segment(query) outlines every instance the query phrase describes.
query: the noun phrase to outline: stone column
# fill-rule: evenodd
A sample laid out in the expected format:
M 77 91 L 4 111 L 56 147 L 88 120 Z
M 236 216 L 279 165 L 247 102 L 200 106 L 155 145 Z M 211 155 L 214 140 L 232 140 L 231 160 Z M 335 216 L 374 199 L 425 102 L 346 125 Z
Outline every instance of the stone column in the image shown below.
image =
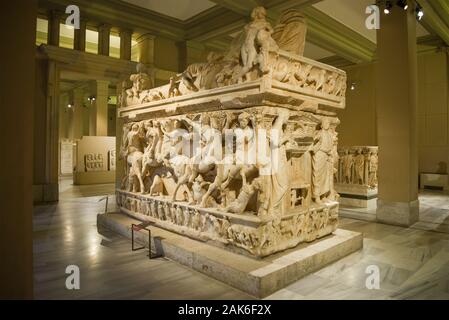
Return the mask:
M 130 30 L 122 29 L 124 30 L 120 30 L 120 59 L 127 60 L 131 60 L 131 56 L 132 38 L 132 31 Z
M 64 139 L 68 139 L 70 136 L 69 131 L 70 133 L 70 127 L 73 125 L 69 122 L 70 118 L 67 112 L 71 112 L 67 106 L 68 106 L 68 104 L 72 103 L 72 98 L 70 94 L 61 94 L 59 101 L 59 116 L 58 114 L 59 120 L 59 140 Z
M 45 155 L 45 181 L 42 187 L 42 201 L 47 202 L 59 201 L 59 172 L 58 168 L 59 156 L 59 133 L 60 91 L 60 68 L 57 62 L 53 61 L 48 61 L 47 86 L 46 122 Z
M 85 20 L 81 20 L 80 23 L 80 29 L 75 29 L 74 34 L 74 49 L 77 50 L 81 51 L 85 51 L 86 47 L 86 37 L 87 23 Z
M 89 116 L 89 136 L 96 136 L 96 105 L 95 101 L 90 100 L 88 104 Z
M 84 101 L 84 90 L 81 88 L 75 88 L 73 91 L 73 108 L 72 106 L 73 112 L 73 122 L 73 126 L 72 124 L 73 131 L 72 135 L 73 139 L 80 139 L 83 135 L 83 115 L 84 105 L 83 107 Z
M 378 57 L 376 83 L 376 95 L 379 156 L 379 186 L 377 216 L 378 220 L 385 223 L 408 226 L 418 221 L 419 215 L 418 186 L 417 122 L 417 85 L 416 20 L 413 5 L 408 11 L 392 9 L 389 15 L 381 14 L 381 27 L 377 32 L 377 51 Z
M 51 45 L 55 46 L 59 46 L 60 38 L 60 23 L 62 15 L 63 14 L 59 11 L 55 10 L 51 10 L 48 15 L 48 44 Z
M 92 104 L 90 116 L 90 136 L 107 136 L 108 130 L 108 108 L 109 86 L 109 82 L 102 80 L 96 80 L 92 85 L 94 89 L 95 95 L 95 100 Z
M 29 1 L 7 1 L 2 3 L 3 16 L 0 20 L 0 37 L 6 45 L 0 51 L 0 74 L 2 110 L 2 123 L 0 127 L 0 144 L 4 152 L 1 158 L 0 172 L 1 182 L 0 202 L 2 206 L 0 212 L 0 299 L 33 299 L 33 209 L 32 205 L 33 161 L 33 135 L 36 49 L 35 45 L 36 37 L 37 0 Z
M 99 34 L 98 49 L 98 53 L 101 55 L 109 56 L 110 44 L 110 34 L 111 26 L 107 25 L 108 24 L 104 24 L 99 27 Z
M 148 66 L 153 66 L 154 64 L 154 44 L 155 36 L 150 34 L 145 34 L 140 36 L 137 40 L 138 46 L 138 62 L 142 63 Z

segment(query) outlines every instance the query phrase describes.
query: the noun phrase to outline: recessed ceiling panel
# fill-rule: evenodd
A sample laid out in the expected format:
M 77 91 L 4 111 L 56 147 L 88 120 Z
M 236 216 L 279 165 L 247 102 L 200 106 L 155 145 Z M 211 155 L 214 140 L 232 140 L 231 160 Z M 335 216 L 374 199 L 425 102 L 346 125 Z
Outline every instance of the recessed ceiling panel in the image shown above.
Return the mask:
M 373 42 L 376 42 L 376 30 L 371 30 L 367 29 L 365 23 L 367 16 L 365 12 L 367 6 L 371 5 L 375 2 L 372 0 L 325 0 L 312 5 L 317 9 L 343 24 L 352 29 Z
M 367 29 L 365 23 L 368 16 L 366 13 L 367 6 L 371 5 L 376 1 L 370 0 L 325 0 L 312 5 L 317 9 L 350 28 L 376 44 L 376 30 L 371 30 Z M 417 37 L 424 36 L 430 34 L 417 22 Z M 394 9 L 400 10 L 399 6 Z
M 313 44 L 307 41 L 305 46 L 304 55 L 306 57 L 314 60 L 318 60 L 335 55 L 335 54 L 331 52 Z
M 216 5 L 214 3 L 207 0 L 121 0 L 123 1 L 143 8 L 157 12 L 161 14 L 165 15 L 181 20 L 186 20 Z

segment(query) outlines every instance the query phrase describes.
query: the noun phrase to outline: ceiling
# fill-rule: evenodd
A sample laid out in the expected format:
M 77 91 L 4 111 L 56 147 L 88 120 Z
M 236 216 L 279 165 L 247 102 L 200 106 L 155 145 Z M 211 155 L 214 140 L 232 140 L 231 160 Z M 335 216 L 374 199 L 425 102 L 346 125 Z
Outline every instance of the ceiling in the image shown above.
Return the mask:
M 376 44 L 376 30 L 370 30 L 366 28 L 365 23 L 367 16 L 365 12 L 367 6 L 372 5 L 374 1 L 372 0 L 325 0 L 312 5 L 317 9 L 350 28 Z M 429 35 L 429 33 L 419 22 L 417 25 L 417 37 Z
M 188 41 L 195 47 L 204 45 L 207 50 L 223 51 L 228 48 L 232 40 L 244 27 L 248 22 L 251 10 L 258 5 L 263 5 L 267 10 L 269 20 L 275 24 L 283 10 L 292 8 L 299 9 L 308 20 L 308 30 L 305 51 L 306 57 L 339 67 L 347 65 L 374 61 L 376 57 L 376 31 L 366 29 L 365 22 L 367 18 L 366 7 L 376 0 L 95 0 L 95 5 L 89 0 L 39 0 L 40 4 L 64 7 L 69 1 L 73 1 L 83 8 L 83 13 L 96 19 L 93 23 L 106 23 L 118 28 L 133 30 L 136 36 L 147 33 L 177 42 Z M 449 7 L 448 0 L 416 0 L 423 8 L 425 15 L 421 22 L 417 24 L 417 34 L 418 50 L 426 51 L 449 46 Z M 62 30 L 62 34 L 68 37 L 73 37 L 73 30 Z M 86 36 L 89 43 L 96 39 L 97 35 L 93 33 Z M 48 26 L 38 26 L 42 33 Z M 118 47 L 118 42 L 113 39 L 112 46 Z
M 333 32 L 350 31 L 345 38 L 359 38 L 355 41 L 363 42 L 367 53 L 375 49 L 376 39 L 376 30 L 367 30 L 365 23 L 367 16 L 365 12 L 367 6 L 373 4 L 374 0 L 209 0 L 120 0 L 132 5 L 187 23 L 211 11 L 221 12 L 222 16 L 227 14 L 247 19 L 249 9 L 258 4 L 264 5 L 270 12 L 277 9 L 282 10 L 289 7 L 296 7 L 300 9 L 315 10 L 313 15 L 323 14 L 316 19 L 324 24 L 329 22 L 322 20 L 323 16 L 344 27 L 343 29 Z M 338 55 L 348 60 L 348 57 L 341 55 L 338 50 L 333 50 L 332 45 L 327 45 L 308 37 L 305 50 L 305 56 L 313 59 L 318 60 Z M 224 31 L 216 37 L 212 41 L 221 41 L 223 46 L 239 33 L 243 26 L 241 22 L 236 22 L 235 27 L 231 28 L 234 24 L 220 26 Z M 429 36 L 431 34 L 418 22 L 417 27 L 417 37 Z M 210 28 L 214 27 L 209 20 Z M 200 37 L 198 41 L 204 40 Z
M 202 12 L 215 6 L 216 4 L 210 1 L 206 0 L 195 0 L 191 1 L 181 0 L 121 0 L 123 1 L 146 9 L 151 10 L 164 15 L 169 16 L 176 19 L 184 21 Z

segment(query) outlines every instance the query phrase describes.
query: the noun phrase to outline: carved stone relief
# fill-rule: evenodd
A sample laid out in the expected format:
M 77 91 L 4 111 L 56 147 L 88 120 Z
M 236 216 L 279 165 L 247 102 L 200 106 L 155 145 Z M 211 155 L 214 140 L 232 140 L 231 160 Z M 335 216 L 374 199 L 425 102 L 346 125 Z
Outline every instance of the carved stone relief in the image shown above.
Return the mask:
M 301 53 L 301 48 L 293 48 L 292 39 L 302 39 L 305 29 L 297 12 L 287 12 L 281 20 L 283 27 L 273 29 L 266 19 L 265 8 L 259 7 L 253 10 L 250 22 L 235 40 L 226 54 L 210 53 L 206 62 L 191 65 L 181 74 L 170 79 L 170 84 L 157 88 L 148 88 L 141 84 L 147 79 L 139 72 L 133 78 L 134 86 L 126 91 L 127 98 L 119 113 L 124 122 L 119 158 L 124 164 L 120 188 L 117 192 L 117 202 L 122 211 L 139 219 L 151 221 L 163 228 L 197 239 L 253 256 L 262 257 L 331 234 L 338 226 L 338 205 L 334 184 L 338 164 L 336 107 L 345 107 L 346 74 L 342 71 L 310 60 L 290 52 Z M 278 44 L 273 38 L 277 31 L 281 40 Z M 291 52 L 281 51 L 280 44 Z
M 104 169 L 104 162 L 103 155 L 100 153 L 97 153 L 93 154 L 86 154 L 84 157 L 85 166 L 85 170 L 86 172 L 95 171 L 103 171 Z
M 366 186 L 370 188 L 377 189 L 378 179 L 377 181 L 378 167 L 378 147 L 368 146 L 356 146 L 352 147 L 345 147 L 338 150 L 339 159 L 335 177 L 334 178 L 335 182 L 342 184 Z

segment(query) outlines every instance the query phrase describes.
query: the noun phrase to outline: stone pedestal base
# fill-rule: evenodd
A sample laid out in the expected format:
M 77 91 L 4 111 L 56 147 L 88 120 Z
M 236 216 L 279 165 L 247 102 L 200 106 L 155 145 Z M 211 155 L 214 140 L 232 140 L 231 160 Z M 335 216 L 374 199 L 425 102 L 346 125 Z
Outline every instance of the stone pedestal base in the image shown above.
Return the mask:
M 362 248 L 363 244 L 363 236 L 359 233 L 338 229 L 333 234 L 309 244 L 302 244 L 293 249 L 288 250 L 260 259 L 255 259 L 235 253 L 155 227 L 150 227 L 152 232 L 152 239 L 151 243 L 152 249 L 166 257 L 259 298 L 263 298 L 309 274 Z M 130 228 L 132 223 L 137 223 L 141 222 L 122 213 L 111 213 L 97 215 L 97 227 L 104 227 L 129 238 L 131 234 Z M 134 233 L 138 242 L 148 246 L 148 232 L 144 230 Z
M 73 181 L 74 185 L 82 185 L 101 184 L 114 183 L 115 181 L 116 175 L 116 171 L 115 170 L 113 171 L 102 171 L 94 172 L 96 171 L 88 172 L 75 172 L 73 177 Z
M 335 188 L 337 192 L 340 196 L 339 203 L 346 206 L 364 208 L 375 209 L 377 204 L 377 196 L 378 192 L 377 188 L 369 188 L 368 186 L 347 184 L 336 184 Z
M 377 202 L 377 221 L 383 223 L 402 226 L 410 226 L 419 221 L 419 201 L 417 200 L 410 202 L 386 202 L 379 199 Z

